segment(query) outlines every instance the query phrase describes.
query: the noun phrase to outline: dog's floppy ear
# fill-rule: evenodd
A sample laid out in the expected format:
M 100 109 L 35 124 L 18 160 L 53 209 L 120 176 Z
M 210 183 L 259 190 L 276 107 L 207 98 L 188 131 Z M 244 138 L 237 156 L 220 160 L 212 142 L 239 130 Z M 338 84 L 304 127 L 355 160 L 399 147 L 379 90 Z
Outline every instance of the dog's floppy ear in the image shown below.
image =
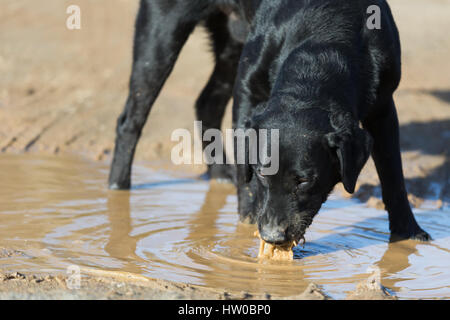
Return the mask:
M 350 193 L 354 192 L 357 179 L 371 152 L 372 148 L 372 138 L 367 132 L 359 127 L 356 120 L 355 120 L 348 114 L 335 114 L 330 117 L 331 124 L 335 131 L 327 134 L 325 137 L 328 144 L 336 153 L 340 163 L 340 169 L 341 177 L 345 190 Z

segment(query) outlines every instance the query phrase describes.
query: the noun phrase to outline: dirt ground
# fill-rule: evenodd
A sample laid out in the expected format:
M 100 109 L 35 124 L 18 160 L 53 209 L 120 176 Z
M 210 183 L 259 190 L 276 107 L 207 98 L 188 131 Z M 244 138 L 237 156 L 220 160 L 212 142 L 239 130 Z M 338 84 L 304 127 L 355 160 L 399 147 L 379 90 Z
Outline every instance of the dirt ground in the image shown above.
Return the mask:
M 327 300 L 331 298 L 318 286 L 311 283 L 303 293 L 293 296 L 277 297 L 269 294 L 259 295 L 253 295 L 247 292 L 231 293 L 216 289 L 207 288 L 193 285 L 146 278 L 120 272 L 109 272 L 85 269 L 81 271 L 85 274 L 79 284 L 79 288 L 75 287 L 68 277 L 61 275 L 28 275 L 20 273 L 0 273 L 0 299 L 30 299 L 37 300 L 56 299 L 71 300 L 75 299 L 92 300 L 98 299 L 115 300 L 134 300 L 138 299 L 155 300 L 267 300 L 277 299 L 290 300 Z M 347 299 L 354 300 L 396 300 L 396 297 L 380 284 L 375 281 L 369 279 L 358 284 L 356 290 L 347 295 Z
M 33 152 L 59 155 L 76 153 L 95 160 L 110 162 L 114 144 L 115 122 L 125 103 L 131 63 L 133 26 L 138 0 L 110 0 L 106 1 L 78 0 L 74 1 L 60 0 L 33 1 L 28 0 L 2 0 L 0 4 L 0 77 L 0 152 L 5 153 Z M 450 200 L 450 65 L 448 55 L 450 51 L 449 21 L 450 0 L 391 0 L 390 3 L 400 31 L 403 50 L 403 78 L 396 99 L 401 128 L 401 146 L 408 191 L 412 205 L 419 207 L 424 199 L 431 200 L 437 208 Z M 153 109 L 137 150 L 136 161 L 154 165 L 168 163 L 173 142 L 169 141 L 173 130 L 179 128 L 193 129 L 195 99 L 205 84 L 212 69 L 212 58 L 209 54 L 207 36 L 199 27 L 191 37 Z M 39 281 L 31 275 L 4 275 L 0 276 L 0 297 L 15 297 L 12 288 L 19 288 L 18 292 L 38 291 L 54 297 L 63 284 L 55 278 Z M 359 179 L 359 189 L 355 196 L 372 206 L 381 207 L 379 183 L 372 161 L 368 162 Z M 128 292 L 147 298 L 156 297 L 138 285 L 127 284 L 117 290 L 115 281 L 90 278 L 85 281 L 105 284 L 97 288 L 107 295 L 126 297 Z M 71 4 L 79 5 L 82 13 L 81 30 L 67 30 L 66 25 L 66 8 Z M 174 290 L 173 296 L 158 295 L 158 286 L 154 290 L 157 297 L 193 297 L 187 285 L 180 291 Z M 230 109 L 223 124 L 230 127 Z M 45 290 L 47 284 L 54 289 L 51 294 Z M 198 171 L 202 169 L 180 168 Z

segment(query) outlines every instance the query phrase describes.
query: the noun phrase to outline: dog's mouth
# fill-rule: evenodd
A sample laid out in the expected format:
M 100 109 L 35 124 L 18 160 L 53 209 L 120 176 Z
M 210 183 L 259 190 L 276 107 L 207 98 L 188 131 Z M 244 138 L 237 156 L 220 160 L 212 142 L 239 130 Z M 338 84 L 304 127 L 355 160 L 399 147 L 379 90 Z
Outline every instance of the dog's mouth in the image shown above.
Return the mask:
M 294 257 L 293 252 L 293 248 L 301 243 L 303 247 L 306 242 L 303 234 L 296 240 L 292 240 L 284 244 L 280 245 L 275 245 L 267 242 L 263 240 L 258 231 L 255 231 L 254 235 L 260 239 L 260 245 L 258 255 L 258 259 L 265 259 L 279 261 L 292 261 Z

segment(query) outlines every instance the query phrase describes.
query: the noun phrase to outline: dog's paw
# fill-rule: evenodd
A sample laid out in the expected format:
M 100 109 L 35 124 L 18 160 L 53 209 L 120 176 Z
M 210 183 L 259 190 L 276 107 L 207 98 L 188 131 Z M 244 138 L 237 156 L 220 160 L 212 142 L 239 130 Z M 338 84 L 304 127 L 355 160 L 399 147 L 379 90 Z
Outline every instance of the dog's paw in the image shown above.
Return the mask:
M 426 232 L 422 230 L 421 231 L 410 236 L 409 239 L 424 242 L 428 242 L 433 240 L 431 236 Z
M 396 233 L 396 232 L 391 233 L 390 242 L 394 242 L 404 240 L 413 240 L 423 242 L 428 242 L 433 240 L 431 236 L 426 232 L 423 230 L 419 228 L 419 229 L 413 232 L 400 233 Z
M 129 183 L 122 183 L 122 184 L 114 182 L 109 184 L 109 189 L 112 190 L 129 190 L 131 186 L 132 185 L 128 182 Z

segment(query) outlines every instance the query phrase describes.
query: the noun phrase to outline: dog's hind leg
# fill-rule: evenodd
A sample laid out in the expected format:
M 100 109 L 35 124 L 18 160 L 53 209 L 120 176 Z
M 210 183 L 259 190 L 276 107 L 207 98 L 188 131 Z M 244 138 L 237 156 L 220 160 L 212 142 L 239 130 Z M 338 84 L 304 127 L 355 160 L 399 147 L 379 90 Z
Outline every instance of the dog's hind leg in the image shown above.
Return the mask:
M 371 119 L 363 123 L 364 127 L 369 131 L 373 138 L 374 142 L 372 154 L 381 183 L 383 200 L 389 215 L 390 228 L 391 234 L 391 241 L 403 239 L 414 239 L 424 241 L 432 239 L 426 232 L 421 229 L 415 219 L 409 204 L 407 196 L 402 168 L 399 140 L 399 127 L 397 115 L 393 99 L 390 97 L 388 102 L 379 106 L 381 111 L 375 119 Z
M 215 66 L 212 74 L 207 84 L 203 90 L 196 103 L 196 112 L 198 120 L 202 122 L 202 137 L 207 129 L 220 129 L 226 107 L 231 97 L 236 76 L 240 56 L 242 48 L 242 44 L 233 39 L 228 29 L 228 16 L 222 12 L 218 11 L 210 15 L 205 22 L 205 26 L 210 34 L 212 42 L 212 47 L 215 58 Z M 208 165 L 207 178 L 225 179 L 235 181 L 235 166 L 226 163 L 226 155 L 222 160 L 222 164 L 213 163 Z M 203 141 L 203 149 L 211 142 Z M 216 155 L 212 153 L 213 159 L 210 160 L 212 163 Z
M 141 0 L 139 12 L 137 17 L 134 44 L 133 65 L 129 88 L 129 94 L 124 111 L 120 116 L 117 122 L 115 149 L 109 179 L 109 188 L 114 189 L 128 189 L 130 185 L 131 168 L 137 143 L 152 106 L 166 80 L 169 75 L 184 44 L 205 10 L 204 3 L 197 1 L 178 0 L 167 2 L 167 0 Z

